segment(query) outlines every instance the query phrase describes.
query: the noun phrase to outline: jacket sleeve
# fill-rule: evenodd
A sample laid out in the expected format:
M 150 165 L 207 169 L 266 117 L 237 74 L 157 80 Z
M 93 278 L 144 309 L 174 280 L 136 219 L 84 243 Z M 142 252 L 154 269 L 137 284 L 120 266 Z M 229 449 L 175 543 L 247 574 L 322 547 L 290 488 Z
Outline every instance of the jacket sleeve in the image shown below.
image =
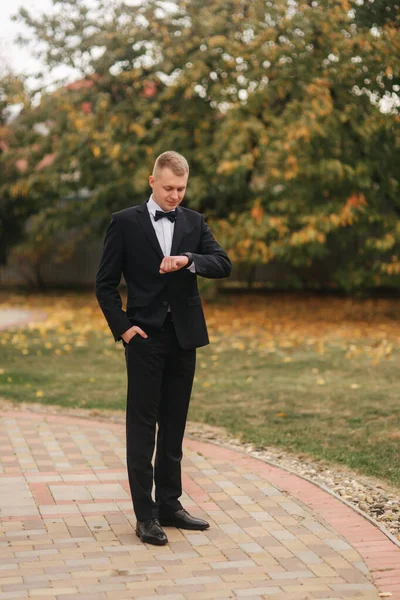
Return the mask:
M 194 264 L 195 264 L 196 274 L 208 278 L 223 278 L 228 277 L 231 273 L 232 267 L 230 259 L 215 239 L 206 222 L 203 215 L 201 215 L 201 224 L 202 228 L 199 253 L 192 253 Z
M 122 308 L 122 300 L 117 288 L 121 281 L 123 261 L 123 234 L 120 221 L 113 215 L 105 235 L 103 251 L 98 271 L 96 277 L 96 296 L 102 311 L 113 334 L 115 341 L 121 340 L 121 334 L 133 326 Z

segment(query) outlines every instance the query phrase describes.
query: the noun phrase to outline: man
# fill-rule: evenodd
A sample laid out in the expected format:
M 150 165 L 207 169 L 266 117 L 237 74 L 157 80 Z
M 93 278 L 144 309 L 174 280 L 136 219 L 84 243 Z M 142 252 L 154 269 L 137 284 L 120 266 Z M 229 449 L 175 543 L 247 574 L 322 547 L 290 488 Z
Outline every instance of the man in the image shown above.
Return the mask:
M 126 422 L 128 476 L 135 514 L 137 519 L 136 533 L 143 542 L 159 545 L 169 542 L 162 526 L 204 530 L 210 526 L 206 521 L 191 516 L 182 506 L 179 499 L 182 493 L 181 472 L 182 444 L 195 368 L 196 348 L 209 343 L 202 305 L 197 286 L 197 275 L 210 278 L 222 278 L 231 275 L 231 264 L 229 258 L 216 241 L 201 214 L 180 206 L 185 194 L 189 173 L 188 163 L 182 155 L 169 150 L 157 158 L 149 182 L 153 192 L 148 202 L 114 213 L 105 237 L 103 253 L 96 279 L 96 296 L 116 342 L 122 339 L 124 345 L 128 380 Z M 122 302 L 118 290 L 122 273 L 125 279 L 128 293 L 126 311 L 122 310 Z M 152 458 L 155 445 L 156 423 L 158 428 L 154 468 L 155 502 L 152 498 L 153 474 Z

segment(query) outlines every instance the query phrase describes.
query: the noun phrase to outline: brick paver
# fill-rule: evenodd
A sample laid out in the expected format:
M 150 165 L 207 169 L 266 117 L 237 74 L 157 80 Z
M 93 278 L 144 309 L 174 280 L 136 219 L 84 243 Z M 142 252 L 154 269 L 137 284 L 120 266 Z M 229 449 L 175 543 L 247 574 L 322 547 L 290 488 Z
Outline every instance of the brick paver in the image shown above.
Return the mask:
M 190 439 L 185 440 L 183 467 L 183 504 L 190 512 L 210 521 L 212 527 L 203 533 L 166 528 L 169 544 L 163 547 L 145 545 L 135 536 L 135 524 L 125 467 L 125 438 L 123 425 L 64 416 L 45 416 L 33 413 L 5 412 L 0 417 L 0 600 L 26 598 L 65 600 L 71 599 L 114 600 L 129 598 L 144 600 L 194 600 L 234 598 L 340 599 L 357 598 L 376 600 L 385 592 L 394 600 L 400 600 L 400 550 L 377 528 L 331 495 L 310 483 L 281 469 L 227 448 Z

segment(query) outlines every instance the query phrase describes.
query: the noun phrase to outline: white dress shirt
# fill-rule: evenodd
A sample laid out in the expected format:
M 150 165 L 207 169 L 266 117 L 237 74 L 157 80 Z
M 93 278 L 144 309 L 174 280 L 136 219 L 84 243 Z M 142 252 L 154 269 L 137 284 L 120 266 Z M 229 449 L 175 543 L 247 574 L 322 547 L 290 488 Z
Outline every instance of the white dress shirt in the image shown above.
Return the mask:
M 156 221 L 155 220 L 155 214 L 157 209 L 163 212 L 170 212 L 168 211 L 164 211 L 154 200 L 152 194 L 147 202 L 147 206 L 156 235 L 164 256 L 170 256 L 175 223 L 170 221 L 168 218 L 162 218 Z M 187 269 L 194 273 L 196 273 L 194 261 Z

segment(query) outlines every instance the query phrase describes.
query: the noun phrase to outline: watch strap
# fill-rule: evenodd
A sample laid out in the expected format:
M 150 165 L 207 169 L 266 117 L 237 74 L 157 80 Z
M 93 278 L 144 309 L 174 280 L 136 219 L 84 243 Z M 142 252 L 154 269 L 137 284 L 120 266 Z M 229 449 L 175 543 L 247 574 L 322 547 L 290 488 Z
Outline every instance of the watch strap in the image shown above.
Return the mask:
M 187 269 L 193 262 L 193 257 L 192 253 L 188 252 L 184 252 L 179 255 L 184 256 L 186 256 L 188 259 L 188 264 L 186 266 Z

